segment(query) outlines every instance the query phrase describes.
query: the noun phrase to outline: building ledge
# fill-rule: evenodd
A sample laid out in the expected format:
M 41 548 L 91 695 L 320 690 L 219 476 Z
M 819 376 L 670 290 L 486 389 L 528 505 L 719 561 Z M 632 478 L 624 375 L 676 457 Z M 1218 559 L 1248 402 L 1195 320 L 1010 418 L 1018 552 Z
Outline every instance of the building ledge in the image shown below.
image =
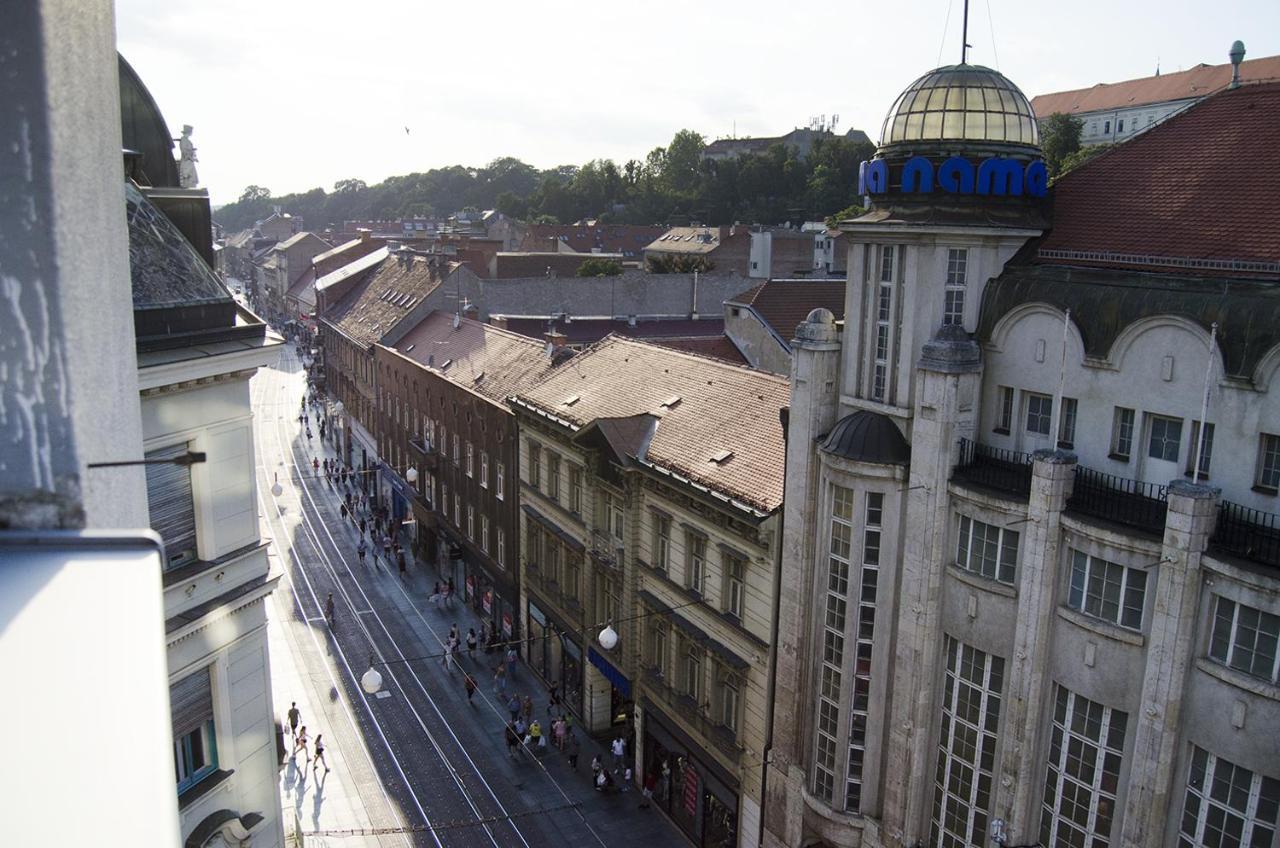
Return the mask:
M 1138 632 L 1094 618 L 1069 607 L 1065 606 L 1058 606 L 1056 610 L 1059 617 L 1102 637 L 1141 648 L 1145 646 L 1145 636 Z
M 243 547 L 210 561 L 198 560 L 163 573 L 162 582 L 165 589 L 197 578 L 208 571 L 225 566 L 245 557 L 258 550 L 267 548 L 270 543 L 259 541 Z
M 212 772 L 198 783 L 190 787 L 180 794 L 178 798 L 179 811 L 185 809 L 224 783 L 235 774 L 235 769 L 230 770 L 219 770 Z
M 991 578 L 965 570 L 954 563 L 948 562 L 946 568 L 947 574 L 962 583 L 972 588 L 1009 598 L 1016 598 L 1018 594 L 1016 586 L 1005 584 Z
M 1226 684 L 1264 698 L 1274 701 L 1280 701 L 1280 686 L 1220 664 L 1206 657 L 1200 657 L 1195 660 L 1196 669 Z

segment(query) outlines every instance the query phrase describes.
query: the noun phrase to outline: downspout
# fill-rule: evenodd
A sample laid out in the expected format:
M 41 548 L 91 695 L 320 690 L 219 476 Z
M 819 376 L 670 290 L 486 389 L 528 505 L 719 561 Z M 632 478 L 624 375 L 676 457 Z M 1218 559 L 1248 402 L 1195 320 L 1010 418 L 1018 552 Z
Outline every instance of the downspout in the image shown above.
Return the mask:
M 763 848 L 767 802 L 767 787 L 774 733 L 774 718 L 776 690 L 776 658 L 777 654 L 782 573 L 782 551 L 785 521 L 785 499 L 778 518 L 776 538 L 775 570 L 773 592 L 773 605 L 770 640 L 770 671 L 767 693 L 766 713 L 767 719 L 765 745 L 762 753 L 761 774 L 761 805 L 757 844 L 758 848 Z M 787 479 L 786 471 L 787 443 L 789 427 L 789 407 L 778 409 L 784 438 L 784 471 L 783 480 Z

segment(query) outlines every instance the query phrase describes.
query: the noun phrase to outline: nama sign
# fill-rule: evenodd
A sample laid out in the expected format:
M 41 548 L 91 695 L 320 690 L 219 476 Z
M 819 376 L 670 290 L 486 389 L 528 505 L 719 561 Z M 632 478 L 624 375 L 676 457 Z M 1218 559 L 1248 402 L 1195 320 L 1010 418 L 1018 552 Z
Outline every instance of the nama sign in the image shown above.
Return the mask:
M 1037 159 L 1024 165 L 1020 161 L 1003 157 L 991 157 L 983 160 L 976 166 L 964 157 L 949 157 L 936 168 L 930 160 L 920 155 L 909 159 L 903 164 L 899 193 L 930 193 L 936 190 L 957 194 L 997 195 L 1042 197 L 1047 194 L 1048 176 L 1044 161 Z M 890 190 L 888 164 L 882 159 L 862 161 L 859 168 L 858 195 L 888 194 Z

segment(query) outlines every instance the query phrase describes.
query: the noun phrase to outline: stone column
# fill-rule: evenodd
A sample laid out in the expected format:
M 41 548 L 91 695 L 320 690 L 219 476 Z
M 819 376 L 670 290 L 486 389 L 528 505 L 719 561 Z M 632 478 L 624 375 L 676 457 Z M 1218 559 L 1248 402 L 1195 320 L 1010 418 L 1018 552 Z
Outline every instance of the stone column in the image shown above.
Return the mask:
M 1140 706 L 1134 718 L 1134 743 L 1119 845 L 1137 848 L 1160 848 L 1170 815 L 1176 815 L 1177 788 L 1173 783 L 1184 691 L 1194 655 L 1202 557 L 1214 528 L 1219 492 L 1214 488 L 1177 479 L 1168 486 L 1168 508 L 1161 560 L 1153 567 L 1154 597 L 1152 604 Z
M 1004 818 L 1012 845 L 1033 841 L 1039 822 L 1038 812 L 1043 788 L 1043 754 L 1038 744 L 1050 681 L 1046 672 L 1061 558 L 1061 516 L 1072 490 L 1077 457 L 1068 451 L 1041 450 L 1034 455 L 1026 521 L 1022 525 L 1017 580 L 1019 594 L 1014 641 L 1006 666 L 1001 757 L 997 768 L 991 819 Z

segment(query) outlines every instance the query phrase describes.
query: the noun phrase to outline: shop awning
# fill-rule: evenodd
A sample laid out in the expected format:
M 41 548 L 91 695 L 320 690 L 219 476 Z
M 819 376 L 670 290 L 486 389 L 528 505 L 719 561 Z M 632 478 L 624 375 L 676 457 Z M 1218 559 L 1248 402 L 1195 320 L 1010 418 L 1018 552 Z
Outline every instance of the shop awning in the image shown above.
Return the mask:
M 629 680 L 594 648 L 589 648 L 588 657 L 591 664 L 597 668 L 611 684 L 617 690 L 627 699 L 631 699 L 631 685 Z

